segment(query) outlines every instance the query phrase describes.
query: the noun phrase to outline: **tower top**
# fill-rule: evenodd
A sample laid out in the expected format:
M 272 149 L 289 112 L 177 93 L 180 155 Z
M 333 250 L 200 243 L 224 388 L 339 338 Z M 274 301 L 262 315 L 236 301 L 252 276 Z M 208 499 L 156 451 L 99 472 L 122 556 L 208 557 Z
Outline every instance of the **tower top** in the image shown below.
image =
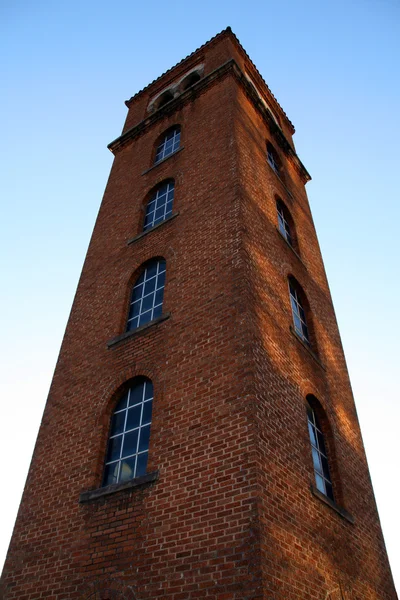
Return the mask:
M 174 75 L 175 70 L 184 66 L 190 61 L 194 60 L 206 49 L 222 40 L 223 38 L 228 37 L 232 40 L 243 56 L 245 61 L 247 70 L 251 73 L 252 76 L 258 79 L 267 94 L 269 101 L 274 105 L 273 107 L 286 122 L 290 129 L 292 134 L 296 132 L 293 124 L 272 92 L 248 54 L 233 31 L 230 26 L 228 26 L 187 56 L 163 73 L 158 77 L 136 93 L 130 99 L 125 101 L 126 106 L 129 108 L 132 102 L 145 92 L 151 92 L 151 88 L 156 86 L 165 77 Z

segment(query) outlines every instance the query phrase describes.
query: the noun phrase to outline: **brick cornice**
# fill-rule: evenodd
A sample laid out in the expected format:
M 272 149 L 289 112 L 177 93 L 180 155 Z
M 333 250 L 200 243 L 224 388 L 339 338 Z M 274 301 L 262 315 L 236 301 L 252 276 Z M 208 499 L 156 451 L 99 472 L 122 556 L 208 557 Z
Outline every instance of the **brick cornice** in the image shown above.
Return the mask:
M 123 147 L 131 141 L 149 128 L 155 123 L 166 116 L 171 114 L 198 95 L 205 89 L 224 76 L 228 73 L 233 74 L 238 82 L 240 83 L 255 106 L 267 123 L 278 145 L 285 154 L 293 163 L 305 184 L 311 177 L 303 164 L 268 110 L 264 105 L 256 91 L 234 59 L 230 59 L 178 96 L 160 108 L 110 143 L 107 147 L 115 154 Z

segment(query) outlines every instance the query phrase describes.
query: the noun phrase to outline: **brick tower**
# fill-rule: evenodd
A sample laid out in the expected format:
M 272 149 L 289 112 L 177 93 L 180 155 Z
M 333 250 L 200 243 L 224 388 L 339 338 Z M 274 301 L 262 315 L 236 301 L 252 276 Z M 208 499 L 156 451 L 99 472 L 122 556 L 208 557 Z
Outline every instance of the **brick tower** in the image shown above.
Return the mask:
M 305 188 L 309 175 L 293 148 L 293 126 L 229 27 L 127 101 L 128 115 L 122 134 L 108 146 L 115 158 L 82 273 L 52 383 L 2 579 L 3 600 L 146 600 L 150 599 L 191 600 L 203 598 L 217 600 L 396 600 L 337 325 Z

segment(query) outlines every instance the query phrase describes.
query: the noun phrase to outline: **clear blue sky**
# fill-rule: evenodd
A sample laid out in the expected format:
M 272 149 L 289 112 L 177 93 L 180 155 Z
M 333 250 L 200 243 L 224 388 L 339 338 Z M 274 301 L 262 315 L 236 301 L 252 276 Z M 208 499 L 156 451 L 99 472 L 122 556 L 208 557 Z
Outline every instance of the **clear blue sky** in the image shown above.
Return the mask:
M 397 373 L 399 366 L 399 205 L 400 5 L 397 0 L 275 1 L 234 2 L 225 0 L 199 3 L 154 1 L 150 3 L 95 0 L 65 2 L 4 0 L 0 9 L 1 94 L 0 98 L 2 230 L 0 254 L 3 290 L 0 298 L 3 334 L 0 360 L 2 393 L 0 455 L 5 490 L 0 499 L 0 564 L 7 548 L 55 363 L 89 239 L 112 161 L 106 144 L 119 135 L 126 113 L 125 100 L 226 26 L 230 24 L 297 129 L 295 141 L 298 154 L 314 178 L 307 187 L 343 340 L 384 533 L 395 579 L 400 590 L 399 453 L 397 441 L 400 407 Z

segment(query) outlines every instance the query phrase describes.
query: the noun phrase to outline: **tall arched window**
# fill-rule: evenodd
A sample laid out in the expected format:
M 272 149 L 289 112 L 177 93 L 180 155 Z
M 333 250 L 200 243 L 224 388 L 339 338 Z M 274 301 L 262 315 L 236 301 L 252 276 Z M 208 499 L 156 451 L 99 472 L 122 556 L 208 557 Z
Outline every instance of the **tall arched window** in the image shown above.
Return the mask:
M 276 203 L 277 207 L 278 225 L 279 230 L 282 235 L 290 245 L 294 247 L 294 228 L 291 222 L 292 220 L 288 210 L 287 211 L 286 207 L 279 198 Z
M 143 377 L 138 377 L 133 380 L 131 384 L 121 397 L 115 409 L 112 417 L 104 471 L 103 485 L 107 485 L 127 481 L 146 473 L 150 435 L 150 431 L 152 412 L 153 388 L 152 382 L 148 379 Z
M 290 276 L 289 281 L 289 292 L 292 310 L 294 328 L 297 335 L 310 346 L 310 340 L 309 329 L 307 324 L 306 313 L 304 307 L 303 293 L 300 287 L 294 278 Z
M 155 164 L 159 162 L 171 154 L 175 152 L 179 149 L 180 145 L 180 140 L 181 128 L 177 125 L 165 132 L 161 138 L 159 145 L 157 146 L 155 158 Z
M 172 212 L 173 201 L 174 197 L 174 182 L 173 180 L 166 182 L 159 185 L 152 194 L 146 207 L 146 211 L 144 223 L 144 231 L 150 229 L 167 218 Z
M 317 489 L 333 501 L 334 499 L 332 482 L 329 469 L 328 459 L 326 445 L 322 429 L 315 411 L 307 401 L 306 410 L 307 410 L 308 428 L 310 439 L 316 485 Z
M 137 280 L 132 290 L 127 326 L 127 331 L 133 330 L 161 316 L 165 283 L 166 269 L 166 261 L 163 259 L 153 259 L 144 265 L 144 270 Z

